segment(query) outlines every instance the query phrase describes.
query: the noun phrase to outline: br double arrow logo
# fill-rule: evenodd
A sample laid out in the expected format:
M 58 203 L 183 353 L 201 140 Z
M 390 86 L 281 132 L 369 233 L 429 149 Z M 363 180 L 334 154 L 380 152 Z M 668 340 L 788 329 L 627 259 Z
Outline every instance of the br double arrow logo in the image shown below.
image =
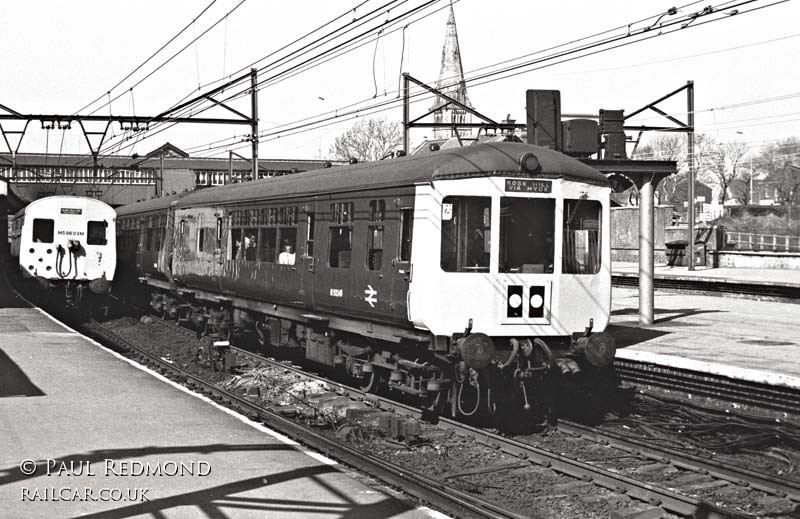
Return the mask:
M 377 301 L 377 297 L 378 291 L 374 289 L 370 284 L 365 291 L 365 296 L 364 300 L 369 303 L 372 308 L 374 308 Z

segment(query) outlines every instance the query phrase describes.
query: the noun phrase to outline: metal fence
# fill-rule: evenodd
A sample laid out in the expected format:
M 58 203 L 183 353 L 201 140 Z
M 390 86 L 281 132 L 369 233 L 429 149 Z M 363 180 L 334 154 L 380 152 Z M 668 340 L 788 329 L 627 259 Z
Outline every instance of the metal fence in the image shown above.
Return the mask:
M 790 252 L 800 252 L 800 236 L 796 236 L 739 232 L 725 231 L 727 248 L 733 248 L 737 250 L 771 251 Z

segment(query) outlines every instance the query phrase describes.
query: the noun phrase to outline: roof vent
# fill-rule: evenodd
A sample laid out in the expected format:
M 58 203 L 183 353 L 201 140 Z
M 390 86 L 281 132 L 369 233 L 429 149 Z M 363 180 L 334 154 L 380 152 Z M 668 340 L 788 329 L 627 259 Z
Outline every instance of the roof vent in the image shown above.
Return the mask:
M 325 168 L 330 168 L 332 167 L 332 163 L 330 161 L 326 161 L 323 166 Z
M 439 151 L 440 149 L 440 148 L 439 144 L 434 143 L 429 146 L 429 150 L 432 152 Z
M 395 152 L 395 156 L 398 157 L 402 157 L 406 155 L 406 152 L 403 150 L 398 150 Z
M 351 157 L 349 160 L 349 164 L 356 164 L 358 163 L 358 159 L 354 157 Z

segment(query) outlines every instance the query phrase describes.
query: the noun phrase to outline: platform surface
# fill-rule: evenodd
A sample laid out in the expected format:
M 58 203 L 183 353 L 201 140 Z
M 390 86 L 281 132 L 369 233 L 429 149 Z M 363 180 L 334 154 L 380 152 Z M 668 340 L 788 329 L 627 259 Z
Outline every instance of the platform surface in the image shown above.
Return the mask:
M 794 286 L 800 286 L 800 270 L 790 269 L 740 268 L 696 266 L 692 272 L 686 267 L 670 267 L 666 265 L 654 265 L 654 275 L 658 278 L 664 278 L 691 279 L 732 283 L 739 283 Z M 639 264 L 634 262 L 613 262 L 612 269 L 612 275 L 638 277 L 639 273 Z
M 800 388 L 800 304 L 669 292 L 656 290 L 654 298 L 654 324 L 649 326 L 640 326 L 638 322 L 638 288 L 614 287 L 612 291 L 612 315 L 609 330 L 617 339 L 617 357 L 648 361 L 704 372 L 711 372 L 741 379 Z
M 3 281 L 0 290 L 0 516 L 17 519 L 86 517 L 116 519 L 134 517 L 165 519 L 188 518 L 238 519 L 247 518 L 416 518 L 444 516 L 428 509 L 415 507 L 368 479 L 345 470 L 319 454 L 306 452 L 292 442 L 145 371 L 56 323 L 12 295 Z M 25 476 L 23 469 L 36 472 Z

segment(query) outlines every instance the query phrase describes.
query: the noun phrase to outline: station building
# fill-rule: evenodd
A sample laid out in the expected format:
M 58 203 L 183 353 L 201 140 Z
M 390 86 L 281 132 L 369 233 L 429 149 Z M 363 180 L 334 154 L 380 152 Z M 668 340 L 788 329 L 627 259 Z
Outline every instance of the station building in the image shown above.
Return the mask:
M 193 157 L 168 142 L 144 156 L 132 155 L 101 156 L 95 164 L 91 155 L 15 154 L 0 154 L 0 179 L 6 179 L 9 191 L 28 202 L 48 196 L 70 194 L 95 198 L 115 207 L 146 199 L 208 186 L 215 186 L 252 180 L 252 161 L 239 158 L 201 158 Z M 323 160 L 283 160 L 259 159 L 258 166 L 258 178 L 282 175 L 326 167 L 330 162 Z

